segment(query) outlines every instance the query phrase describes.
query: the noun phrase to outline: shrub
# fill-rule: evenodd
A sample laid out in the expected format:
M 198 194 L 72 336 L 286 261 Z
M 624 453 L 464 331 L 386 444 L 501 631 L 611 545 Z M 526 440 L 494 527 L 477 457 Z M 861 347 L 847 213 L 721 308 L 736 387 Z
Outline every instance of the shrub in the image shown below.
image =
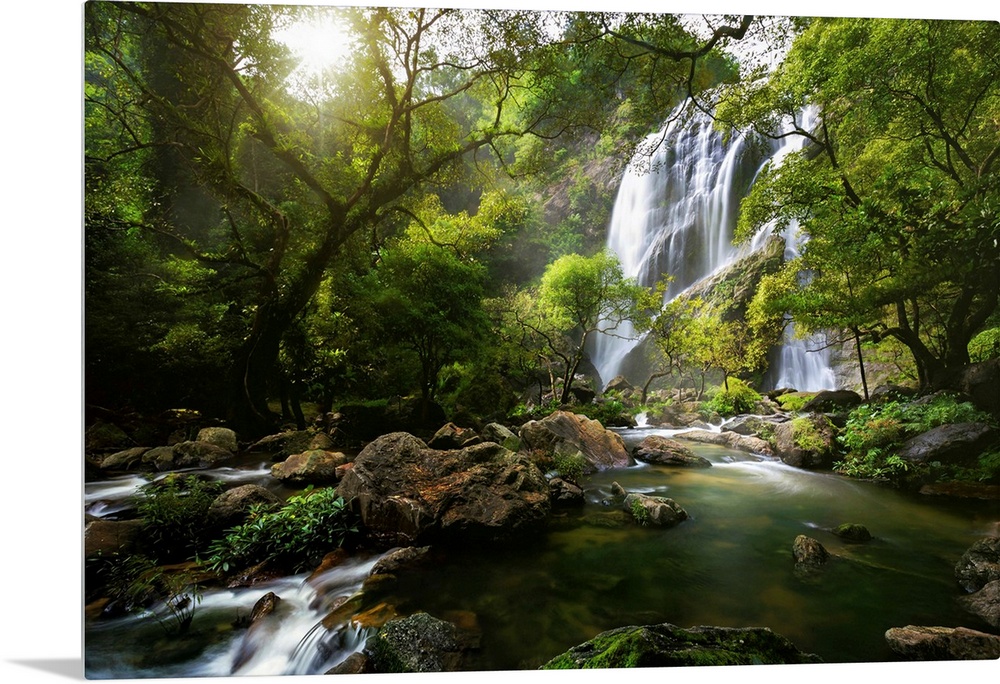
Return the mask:
M 1000 327 L 994 327 L 982 331 L 978 334 L 969 342 L 968 349 L 970 360 L 974 363 L 983 362 L 995 358 L 1000 358 Z
M 808 416 L 802 416 L 792 420 L 792 435 L 795 446 L 807 452 L 822 453 L 826 452 L 829 448 L 828 442 L 815 423 L 813 418 Z M 829 421 L 823 416 L 816 417 L 823 420 L 829 427 Z
M 586 470 L 588 464 L 586 459 L 579 451 L 572 453 L 556 453 L 553 457 L 553 467 L 560 475 L 566 479 L 576 482 L 581 478 Z
M 737 378 L 729 378 L 728 383 L 728 390 L 722 387 L 707 404 L 708 409 L 722 416 L 730 416 L 752 412 L 757 404 L 761 399 L 760 395 L 743 381 Z
M 225 572 L 262 563 L 272 563 L 298 572 L 317 564 L 326 553 L 341 546 L 358 530 L 356 516 L 343 499 L 337 496 L 334 487 L 315 490 L 308 488 L 300 495 L 291 497 L 280 510 L 270 511 L 260 505 L 252 507 L 248 521 L 228 531 L 224 538 L 214 541 L 209 550 L 210 554 L 205 563 L 211 570 Z
M 141 554 L 124 555 L 116 553 L 100 560 L 101 566 L 98 571 L 103 577 L 108 595 L 127 612 L 147 611 L 157 600 L 163 603 L 159 611 L 149 610 L 147 614 L 153 617 L 168 634 L 187 632 L 192 622 L 197 604 L 201 602 L 201 590 L 188 571 L 169 572 L 158 566 L 154 560 Z
M 783 410 L 790 412 L 796 412 L 801 411 L 804 407 L 815 395 L 809 394 L 787 393 L 789 394 L 779 395 L 776 400 Z
M 206 534 L 208 508 L 225 487 L 222 483 L 202 479 L 192 475 L 182 476 L 171 474 L 161 481 L 149 483 L 140 488 L 136 508 L 143 522 L 145 535 L 144 542 L 150 553 L 160 560 L 192 557 L 210 541 Z

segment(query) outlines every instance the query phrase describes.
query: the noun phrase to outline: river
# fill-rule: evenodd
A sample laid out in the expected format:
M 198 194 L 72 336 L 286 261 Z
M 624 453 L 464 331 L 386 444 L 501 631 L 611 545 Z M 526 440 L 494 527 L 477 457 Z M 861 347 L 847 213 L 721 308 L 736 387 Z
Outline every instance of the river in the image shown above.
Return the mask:
M 598 473 L 586 478 L 584 507 L 554 513 L 547 534 L 511 547 L 449 550 L 436 565 L 404 574 L 389 598 L 403 614 L 420 610 L 439 616 L 471 615 L 483 635 L 471 666 L 481 670 L 534 669 L 554 656 L 604 630 L 625 625 L 670 622 L 677 625 L 766 626 L 829 663 L 893 661 L 883 636 L 887 628 L 911 624 L 986 628 L 955 603 L 961 592 L 954 578 L 954 564 L 975 540 L 996 532 L 997 503 L 922 497 L 827 473 L 807 471 L 719 446 L 689 443 L 694 452 L 713 461 L 710 469 L 685 469 L 646 465 Z M 356 591 L 376 558 L 359 558 L 310 585 L 303 574 L 249 589 L 205 592 L 188 640 L 166 639 L 155 621 L 134 617 L 89 621 L 85 627 L 85 665 L 89 679 L 268 674 L 319 674 L 363 645 L 364 635 L 344 624 L 329 632 L 319 624 L 334 599 Z M 613 481 L 628 490 L 671 497 L 688 511 L 690 518 L 671 530 L 637 526 L 608 502 Z M 246 632 L 229 626 L 268 590 L 284 598 L 280 628 L 253 646 L 253 656 L 235 668 Z M 805 576 L 795 572 L 791 544 L 799 533 L 818 539 L 835 557 L 817 573 Z M 866 544 L 847 543 L 830 531 L 844 521 L 865 524 L 875 537 Z M 129 484 L 89 483 L 88 507 L 115 508 L 109 491 Z M 622 431 L 629 444 L 661 431 L 645 428 Z M 229 471 L 226 476 L 235 481 L 265 477 L 265 470 L 249 468 L 242 478 Z

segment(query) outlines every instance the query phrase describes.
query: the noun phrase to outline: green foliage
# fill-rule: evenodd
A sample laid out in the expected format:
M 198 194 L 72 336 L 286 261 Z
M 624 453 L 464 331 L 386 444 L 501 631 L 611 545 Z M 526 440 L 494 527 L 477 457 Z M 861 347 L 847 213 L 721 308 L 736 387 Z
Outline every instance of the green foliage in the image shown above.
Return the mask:
M 637 523 L 642 526 L 647 526 L 650 522 L 650 515 L 648 510 L 643 506 L 642 501 L 637 497 L 633 497 L 630 507 L 630 512 Z
M 157 558 L 163 560 L 192 557 L 209 541 L 207 520 L 209 507 L 224 488 L 223 483 L 205 480 L 193 475 L 184 476 L 171 474 L 164 479 L 144 485 L 140 489 L 135 508 L 143 523 L 144 535 L 143 542 Z
M 623 417 L 629 416 L 632 412 L 620 399 L 610 398 L 601 398 L 603 399 L 587 404 L 576 405 L 571 407 L 572 412 L 584 415 L 589 418 L 598 421 L 606 427 L 618 426 L 622 423 Z
M 830 445 L 814 422 L 813 418 L 809 416 L 801 416 L 792 420 L 792 431 L 793 441 L 796 447 L 808 452 L 821 453 L 827 451 Z
M 801 411 L 808 402 L 812 399 L 814 395 L 801 394 L 795 393 L 788 393 L 779 396 L 775 399 L 784 411 L 795 412 Z
M 975 363 L 986 361 L 990 359 L 1000 358 L 1000 326 L 984 330 L 970 340 L 969 345 L 969 352 L 970 360 Z
M 552 456 L 553 468 L 557 472 L 564 478 L 574 482 L 578 482 L 586 472 L 588 465 L 586 458 L 578 451 L 572 452 L 557 452 Z
M 225 573 L 262 563 L 275 564 L 295 572 L 308 568 L 318 563 L 326 553 L 345 544 L 358 530 L 357 518 L 344 500 L 336 495 L 335 487 L 314 490 L 310 487 L 301 494 L 292 497 L 278 510 L 273 511 L 262 505 L 252 507 L 249 519 L 243 524 L 228 531 L 225 536 L 211 544 L 208 557 L 202 562 L 211 570 Z
M 193 619 L 197 605 L 201 602 L 202 594 L 201 589 L 189 571 L 165 570 L 149 557 L 139 554 L 117 554 L 101 559 L 98 574 L 103 579 L 109 598 L 118 602 L 129 612 L 142 612 L 156 620 L 168 634 L 179 634 L 187 631 Z
M 709 410 L 725 417 L 752 412 L 755 406 L 761 399 L 761 395 L 743 381 L 737 378 L 729 378 L 729 388 L 720 388 L 706 405 Z
M 852 477 L 899 479 L 913 468 L 895 454 L 896 449 L 909 438 L 945 424 L 968 422 L 994 422 L 989 415 L 975 408 L 971 403 L 959 401 L 952 395 L 940 394 L 927 399 L 907 403 L 892 401 L 880 405 L 864 404 L 852 410 L 838 440 L 847 452 L 845 459 L 834 465 L 838 470 Z

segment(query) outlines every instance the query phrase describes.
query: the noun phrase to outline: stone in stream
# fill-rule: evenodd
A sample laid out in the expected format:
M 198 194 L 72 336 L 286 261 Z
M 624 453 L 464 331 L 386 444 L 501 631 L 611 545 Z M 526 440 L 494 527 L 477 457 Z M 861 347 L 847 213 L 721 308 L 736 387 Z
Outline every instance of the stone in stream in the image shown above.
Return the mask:
M 972 594 L 959 599 L 959 604 L 969 612 L 979 617 L 995 629 L 1000 629 L 1000 580 L 993 580 L 985 585 L 982 589 Z
M 468 652 L 478 647 L 478 641 L 475 637 L 462 631 L 454 624 L 434 617 L 426 613 L 418 613 L 404 618 L 390 620 L 373 636 L 368 639 L 364 651 L 372 672 L 385 673 L 442 672 L 463 670 L 463 662 Z
M 890 648 L 902 659 L 911 661 L 950 660 L 991 660 L 1000 658 L 1000 636 L 985 633 L 962 627 L 922 626 L 909 626 L 889 629 L 885 634 L 885 638 Z
M 634 449 L 633 454 L 636 460 L 652 464 L 663 465 L 669 465 L 704 468 L 713 466 L 709 460 L 696 455 L 688 448 L 676 440 L 657 435 L 649 435 Z
M 872 536 L 870 532 L 864 525 L 853 523 L 844 523 L 834 528 L 833 533 L 837 536 L 851 542 L 866 542 L 871 540 Z
M 957 563 L 955 569 L 955 576 L 961 586 L 968 592 L 974 592 L 980 590 L 987 584 L 995 580 L 1000 580 L 1000 537 L 986 537 L 975 542 L 963 555 Z
M 733 628 L 702 626 L 686 629 L 667 623 L 652 625 L 623 627 L 601 633 L 591 640 L 575 647 L 547 662 L 541 669 L 568 669 L 661 667 L 815 663 L 821 662 L 818 656 L 801 652 L 788 639 L 765 628 Z
M 827 550 L 823 547 L 821 543 L 814 539 L 804 535 L 800 535 L 794 540 L 792 549 L 796 567 L 797 570 L 804 570 L 806 571 L 818 568 L 827 562 L 830 556 Z
M 579 452 L 584 458 L 584 474 L 612 468 L 634 466 L 634 461 L 627 449 L 621 436 L 614 432 L 605 428 L 599 421 L 590 419 L 585 416 L 565 411 L 555 411 L 544 419 L 525 423 L 520 430 L 520 438 L 528 448 L 542 451 L 549 454 Z
M 263 487 L 255 484 L 246 484 L 229 489 L 218 496 L 212 503 L 207 511 L 208 525 L 214 529 L 221 530 L 242 524 L 248 517 L 251 507 L 257 504 L 273 505 L 277 507 L 281 502 L 280 498 Z
M 318 449 L 313 449 L 297 454 L 293 454 L 283 461 L 272 466 L 271 475 L 283 483 L 294 486 L 335 484 L 338 480 L 338 468 L 349 462 L 349 457 L 340 452 L 335 452 Z

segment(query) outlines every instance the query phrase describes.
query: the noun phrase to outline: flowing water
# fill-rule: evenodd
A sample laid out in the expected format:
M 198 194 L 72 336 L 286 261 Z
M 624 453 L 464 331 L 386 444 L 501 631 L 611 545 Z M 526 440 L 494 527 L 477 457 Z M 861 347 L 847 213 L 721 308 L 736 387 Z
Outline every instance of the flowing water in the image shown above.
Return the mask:
M 1000 515 L 995 502 L 963 502 L 910 495 L 824 473 L 801 470 L 719 446 L 691 443 L 692 450 L 714 462 L 710 469 L 683 469 L 644 465 L 594 474 L 583 482 L 587 502 L 580 509 L 554 514 L 548 532 L 508 547 L 449 550 L 427 567 L 406 571 L 386 598 L 402 614 L 423 610 L 441 618 L 459 614 L 476 623 L 483 637 L 471 665 L 483 671 L 532 668 L 607 629 L 626 625 L 668 622 L 679 625 L 766 626 L 792 640 L 801 650 L 816 653 L 829 663 L 893 660 L 883 637 L 886 628 L 911 624 L 987 628 L 956 604 L 962 593 L 954 578 L 954 564 L 975 540 L 992 533 Z M 149 615 L 86 621 L 86 668 L 89 679 L 268 674 L 319 674 L 363 646 L 366 635 L 346 620 L 323 627 L 322 621 L 339 599 L 357 591 L 376 558 L 358 558 L 310 583 L 303 574 L 247 589 L 206 591 L 187 639 L 169 638 Z M 671 529 L 641 527 L 608 501 L 615 480 L 630 491 L 669 496 L 689 511 L 690 519 Z M 803 576 L 795 571 L 790 545 L 799 533 L 817 538 L 835 556 L 818 574 Z M 252 635 L 231 625 L 269 590 L 281 596 L 280 621 L 272 621 L 272 631 Z M 829 531 L 844 521 L 866 524 L 876 539 L 864 544 L 847 544 Z M 631 445 L 647 435 L 675 433 L 646 427 L 621 432 Z
M 618 255 L 624 274 L 649 287 L 666 275 L 672 278 L 664 296 L 668 300 L 762 246 L 774 230 L 767 225 L 746 245 L 732 244 L 741 199 L 746 195 L 757 175 L 766 163 L 780 164 L 785 155 L 802 148 L 804 139 L 795 135 L 771 146 L 739 134 L 727 139 L 715 129 L 713 119 L 699 112 L 690 118 L 681 115 L 683 104 L 660 130 L 646 138 L 622 178 L 608 230 L 607 247 Z M 776 385 L 810 391 L 834 388 L 833 374 L 821 338 L 797 339 L 791 326 L 776 362 Z M 616 335 L 597 335 L 591 350 L 591 359 L 604 385 L 621 372 L 626 358 L 640 341 L 627 323 L 616 330 Z M 799 246 L 797 225 L 788 227 L 786 257 L 795 255 Z M 816 113 L 809 109 L 803 113 L 802 126 L 811 128 Z

